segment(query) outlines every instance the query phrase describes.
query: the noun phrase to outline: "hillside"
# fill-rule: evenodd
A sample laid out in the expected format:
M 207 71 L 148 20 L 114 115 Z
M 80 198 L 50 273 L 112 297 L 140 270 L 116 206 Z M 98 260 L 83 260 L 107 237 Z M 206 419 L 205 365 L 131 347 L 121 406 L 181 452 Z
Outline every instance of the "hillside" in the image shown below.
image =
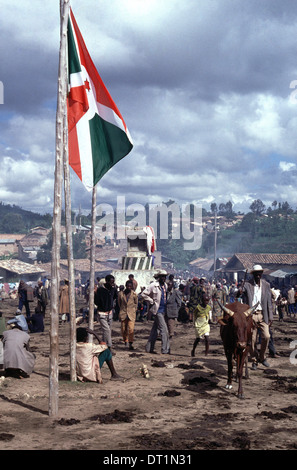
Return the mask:
M 38 226 L 42 226 L 46 228 L 50 228 L 52 221 L 52 216 L 49 214 L 42 215 L 23 209 L 17 205 L 4 204 L 0 201 L 0 233 L 17 233 L 15 234 L 24 233 L 28 233 L 31 228 Z
M 239 217 L 229 208 L 218 213 L 216 252 L 217 256 L 232 256 L 234 252 L 271 253 L 297 253 L 297 213 L 286 203 L 279 206 L 273 210 L 269 207 L 265 213 L 262 206 L 260 211 L 252 206 L 252 211 Z M 203 221 L 208 221 L 204 226 L 201 248 L 190 251 L 183 249 L 185 240 L 181 235 L 180 239 L 171 239 L 171 231 L 172 221 L 169 214 L 168 225 L 169 239 L 161 239 L 157 235 L 157 248 L 162 254 L 172 261 L 177 268 L 185 268 L 190 261 L 199 257 L 210 257 L 214 256 L 215 234 L 213 229 L 214 213 L 203 209 Z M 0 233 L 28 233 L 33 227 L 40 226 L 50 228 L 52 223 L 52 214 L 40 215 L 13 205 L 0 203 Z M 90 217 L 85 217 L 87 223 L 90 223 Z M 168 205 L 175 201 L 169 201 Z
M 232 256 L 235 252 L 240 253 L 248 252 L 253 253 L 297 253 L 297 213 L 292 213 L 288 214 L 277 210 L 275 211 L 270 211 L 266 214 L 256 214 L 252 212 L 245 214 L 241 221 L 229 227 L 218 222 L 217 231 L 216 256 Z M 205 257 L 210 258 L 214 256 L 215 240 L 215 231 L 203 229 L 202 245 L 198 250 L 192 251 L 184 251 L 183 244 L 185 240 L 161 240 L 156 242 L 159 250 L 173 262 L 177 268 L 182 268 L 186 266 L 188 262 L 200 257 Z

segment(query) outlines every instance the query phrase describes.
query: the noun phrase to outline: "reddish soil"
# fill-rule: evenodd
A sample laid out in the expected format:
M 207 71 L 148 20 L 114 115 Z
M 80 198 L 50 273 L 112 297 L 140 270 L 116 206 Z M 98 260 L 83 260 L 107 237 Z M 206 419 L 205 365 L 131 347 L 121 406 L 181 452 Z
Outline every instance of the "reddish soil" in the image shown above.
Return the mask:
M 160 340 L 156 345 L 157 355 L 144 353 L 144 348 L 152 323 L 135 323 L 135 351 L 125 351 L 121 338 L 119 321 L 113 323 L 113 337 L 116 354 L 114 361 L 117 371 L 124 377 L 124 381 L 111 381 L 109 370 L 105 364 L 102 370 L 103 384 L 71 382 L 69 370 L 69 324 L 61 324 L 59 328 L 60 353 L 59 358 L 59 411 L 57 416 L 49 418 L 49 312 L 45 319 L 45 333 L 31 334 L 30 346 L 36 356 L 35 370 L 28 379 L 5 378 L 0 380 L 0 450 L 83 450 L 122 451 L 143 450 L 152 452 L 157 450 L 194 452 L 198 450 L 291 450 L 297 448 L 297 365 L 291 362 L 295 352 L 290 347 L 291 342 L 297 340 L 297 319 L 287 317 L 284 322 L 279 322 L 277 316 L 273 324 L 275 343 L 280 358 L 269 359 L 270 369 L 259 366 L 257 371 L 250 371 L 250 378 L 244 380 L 245 399 L 236 398 L 237 384 L 230 390 L 225 390 L 227 367 L 217 325 L 211 326 L 209 355 L 205 357 L 203 341 L 196 349 L 196 357 L 192 358 L 190 354 L 194 338 L 193 325 L 177 323 L 175 336 L 171 346 L 171 355 L 160 355 Z M 1 306 L 6 318 L 13 316 L 16 310 L 16 301 L 4 301 Z M 145 378 L 141 372 L 143 364 L 147 365 L 150 378 Z M 100 333 L 99 325 L 95 322 L 95 330 Z

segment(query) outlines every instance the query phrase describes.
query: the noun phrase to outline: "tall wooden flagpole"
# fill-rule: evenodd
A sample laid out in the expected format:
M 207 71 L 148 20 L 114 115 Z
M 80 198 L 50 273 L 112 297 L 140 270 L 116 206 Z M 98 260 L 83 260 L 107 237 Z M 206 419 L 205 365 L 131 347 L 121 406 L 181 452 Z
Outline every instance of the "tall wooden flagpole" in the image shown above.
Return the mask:
M 216 256 L 217 248 L 217 210 L 215 210 L 215 214 L 214 231 L 214 276 L 214 280 L 216 277 Z
M 58 336 L 59 320 L 59 309 L 60 261 L 61 233 L 61 218 L 62 196 L 63 170 L 64 140 L 64 133 L 63 129 L 66 110 L 67 84 L 67 60 L 66 55 L 67 33 L 67 25 L 69 10 L 69 0 L 60 0 L 60 46 L 59 61 L 58 84 L 57 110 L 56 115 L 56 151 L 55 174 L 54 197 L 53 222 L 53 241 L 52 252 L 51 275 L 51 312 L 50 335 L 50 353 L 49 376 L 49 416 L 56 416 L 58 413 L 58 377 L 59 371 L 58 367 L 59 349 L 59 340 Z
M 65 115 L 64 122 L 64 185 L 65 211 L 66 234 L 66 238 L 68 262 L 69 283 L 70 331 L 70 377 L 71 381 L 76 381 L 76 320 L 75 297 L 75 280 L 74 271 L 73 248 L 71 213 L 71 202 L 70 179 L 69 161 L 68 152 L 68 134 L 67 115 Z
M 75 278 L 74 271 L 73 246 L 71 212 L 71 201 L 70 178 L 68 142 L 68 123 L 67 114 L 65 111 L 64 118 L 64 150 L 63 154 L 64 172 L 64 188 L 65 210 L 66 236 L 67 253 L 68 261 L 69 285 L 69 298 L 70 330 L 70 377 L 71 381 L 76 381 L 76 323 L 75 294 Z M 68 83 L 68 61 L 66 61 L 66 71 L 67 85 Z M 66 42 L 66 58 L 68 54 L 67 41 Z
M 97 190 L 97 186 L 95 185 L 92 191 L 92 216 L 91 235 L 91 239 L 90 262 L 90 273 L 89 296 L 89 328 L 93 330 L 94 322 L 94 300 L 95 264 L 96 239 L 96 210 Z M 89 335 L 89 342 L 93 342 L 93 335 Z

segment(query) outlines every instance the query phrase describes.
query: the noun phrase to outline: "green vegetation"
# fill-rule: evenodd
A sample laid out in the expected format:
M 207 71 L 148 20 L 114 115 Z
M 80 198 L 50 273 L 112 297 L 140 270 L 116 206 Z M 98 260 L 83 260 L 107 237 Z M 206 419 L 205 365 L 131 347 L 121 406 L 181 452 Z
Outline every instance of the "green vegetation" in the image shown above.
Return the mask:
M 30 211 L 25 210 L 15 205 L 7 205 L 0 202 L 0 233 L 7 233 L 25 234 L 29 232 L 33 227 L 41 226 L 45 228 L 50 228 L 52 221 L 52 216 L 49 214 L 42 215 L 34 213 Z
M 73 259 L 79 259 L 86 258 L 87 256 L 86 249 L 85 236 L 83 232 L 79 232 L 77 233 L 73 233 L 72 237 L 73 249 Z M 39 262 L 46 263 L 51 261 L 52 238 L 52 229 L 47 238 L 47 243 L 42 246 L 40 251 L 38 251 L 37 256 L 37 261 Z M 67 245 L 62 235 L 61 238 L 61 248 L 60 255 L 62 259 L 67 259 Z
M 297 211 L 293 209 L 287 201 L 283 202 L 273 201 L 270 207 L 266 208 L 261 199 L 256 199 L 249 207 L 250 211 L 245 214 L 234 213 L 232 202 L 218 204 L 212 203 L 208 212 L 204 207 L 202 211 L 203 221 L 206 225 L 203 230 L 202 245 L 198 250 L 184 250 L 184 243 L 190 241 L 183 238 L 181 225 L 179 239 L 172 239 L 172 214 L 168 211 L 168 239 L 161 239 L 157 232 L 157 250 L 172 261 L 177 268 L 184 268 L 191 261 L 199 257 L 206 257 L 210 258 L 214 255 L 215 237 L 214 226 L 215 214 L 217 214 L 217 256 L 230 256 L 237 252 L 268 253 L 297 253 Z M 24 210 L 17 206 L 6 205 L 0 202 L 0 233 L 28 233 L 33 227 L 40 226 L 50 229 L 53 217 L 49 214 L 42 215 Z M 86 246 L 83 233 L 73 234 L 74 258 L 86 258 Z M 50 260 L 51 240 L 51 231 L 48 240 L 42 251 L 38 254 L 39 260 L 45 262 Z M 87 216 L 80 215 L 78 223 L 91 225 L 91 213 Z M 61 244 L 61 258 L 67 258 L 67 248 L 63 238 Z M 147 224 L 149 225 L 149 205 L 146 205 Z M 168 208 L 175 202 L 171 200 L 165 203 Z M 126 221 L 133 219 L 133 217 L 127 217 Z M 193 211 L 190 218 L 193 222 Z M 73 221 L 75 215 L 73 211 L 72 216 Z
M 203 217 L 212 221 L 211 228 L 204 228 L 203 232 L 202 245 L 198 250 L 192 251 L 185 251 L 183 247 L 184 241 L 182 237 L 178 240 L 157 240 L 157 247 L 163 254 L 173 261 L 176 267 L 181 268 L 187 265 L 190 261 L 200 257 L 206 257 L 210 258 L 214 256 L 215 238 L 215 231 L 213 230 L 214 218 L 215 212 L 217 215 L 217 237 L 216 250 L 217 256 L 231 256 L 235 253 L 245 252 L 256 253 L 285 253 L 292 254 L 297 252 L 297 214 L 287 201 L 282 203 L 274 201 L 270 207 L 266 208 L 262 201 L 259 199 L 254 201 L 249 207 L 250 211 L 239 219 L 237 219 L 238 214 L 233 211 L 231 202 L 217 206 L 216 203 L 211 204 L 209 212 L 203 211 Z M 230 223 L 233 221 L 233 225 L 227 226 L 223 222 Z

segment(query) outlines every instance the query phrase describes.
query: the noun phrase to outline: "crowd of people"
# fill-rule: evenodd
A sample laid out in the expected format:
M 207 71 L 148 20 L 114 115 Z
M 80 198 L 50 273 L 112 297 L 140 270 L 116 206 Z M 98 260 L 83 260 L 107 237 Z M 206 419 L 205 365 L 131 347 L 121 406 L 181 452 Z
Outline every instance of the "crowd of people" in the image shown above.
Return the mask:
M 95 283 L 94 300 L 95 307 L 94 318 L 100 329 L 102 337 L 87 327 L 83 327 L 84 322 L 88 323 L 89 310 L 86 296 L 86 306 L 79 311 L 76 318 L 77 328 L 77 375 L 79 380 L 102 382 L 100 370 L 104 362 L 108 365 L 113 380 L 122 379 L 115 370 L 112 357 L 116 354 L 113 347 L 112 328 L 113 321 L 120 321 L 122 340 L 126 349 L 133 350 L 135 338 L 135 322 L 149 321 L 153 323 L 144 350 L 149 354 L 155 354 L 156 339 L 161 339 L 161 354 L 170 354 L 172 341 L 176 333 L 175 328 L 177 322 L 192 324 L 195 337 L 190 355 L 194 357 L 199 343 L 203 338 L 205 345 L 205 356 L 209 351 L 209 337 L 212 325 L 219 325 L 218 320 L 222 315 L 221 305 L 241 301 L 251 307 L 257 304 L 257 308 L 253 315 L 253 337 L 251 347 L 252 369 L 256 369 L 259 362 L 269 368 L 266 356 L 279 357 L 275 350 L 271 325 L 277 314 L 281 322 L 287 316 L 297 315 L 297 286 L 290 286 L 285 289 L 277 289 L 263 278 L 263 268 L 256 264 L 251 271 L 252 279 L 229 283 L 224 279 L 212 281 L 203 276 L 184 280 L 162 270 L 155 273 L 154 280 L 147 286 L 138 287 L 138 283 L 133 274 L 129 275 L 125 284 L 117 287 L 115 277 L 110 274 L 102 279 L 97 278 Z M 48 279 L 39 280 L 35 288 L 21 280 L 17 288 L 18 296 L 18 308 L 15 316 L 7 321 L 7 325 L 3 324 L 3 319 L 0 311 L 0 367 L 2 358 L 3 366 L 7 374 L 19 377 L 28 377 L 33 370 L 35 357 L 29 350 L 29 333 L 44 332 L 44 319 L 50 296 Z M 61 321 L 69 321 L 69 282 L 65 278 L 60 289 L 60 311 Z M 98 346 L 88 339 L 92 336 L 98 340 Z M 31 311 L 34 299 L 37 304 L 32 315 Z

